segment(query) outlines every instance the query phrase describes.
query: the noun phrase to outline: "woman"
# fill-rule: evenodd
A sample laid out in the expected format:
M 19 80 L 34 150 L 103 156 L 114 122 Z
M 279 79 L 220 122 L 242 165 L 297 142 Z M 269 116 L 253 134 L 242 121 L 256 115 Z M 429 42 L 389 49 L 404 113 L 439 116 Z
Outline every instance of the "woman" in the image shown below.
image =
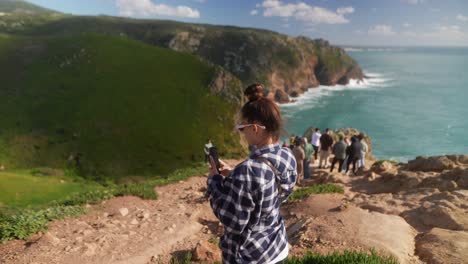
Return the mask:
M 241 163 L 226 177 L 219 174 L 212 167 L 208 181 L 208 190 L 211 206 L 215 215 L 226 228 L 219 244 L 223 254 L 223 263 L 279 263 L 288 256 L 288 243 L 284 223 L 279 211 L 279 207 L 292 192 L 297 178 L 296 162 L 289 148 L 281 148 L 278 142 L 282 125 L 282 120 L 280 112 L 276 104 L 272 101 L 266 98 L 258 91 L 263 89 L 260 84 L 250 85 L 246 90 L 254 90 L 253 95 L 249 96 L 249 100 L 241 110 L 241 122 L 236 127 L 244 136 L 248 143 L 258 147 L 246 160 Z
M 304 178 L 304 162 L 305 158 L 304 143 L 302 139 L 302 138 L 297 137 L 295 141 L 295 146 L 292 151 L 293 154 L 295 158 L 297 165 L 297 170 L 298 178 L 297 183 L 302 186 L 302 182 Z

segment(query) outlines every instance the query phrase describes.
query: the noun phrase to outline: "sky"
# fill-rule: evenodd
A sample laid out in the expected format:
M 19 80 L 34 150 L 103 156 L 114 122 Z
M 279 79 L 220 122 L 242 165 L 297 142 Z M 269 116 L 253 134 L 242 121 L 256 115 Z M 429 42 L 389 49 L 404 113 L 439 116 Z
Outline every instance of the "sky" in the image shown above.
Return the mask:
M 293 36 L 304 36 L 329 40 L 332 44 L 346 46 L 468 46 L 468 0 L 298 0 L 152 0 L 28 0 L 30 2 L 59 11 L 79 15 L 107 15 L 140 18 L 167 19 L 195 23 L 203 23 L 221 25 L 229 25 L 267 29 Z

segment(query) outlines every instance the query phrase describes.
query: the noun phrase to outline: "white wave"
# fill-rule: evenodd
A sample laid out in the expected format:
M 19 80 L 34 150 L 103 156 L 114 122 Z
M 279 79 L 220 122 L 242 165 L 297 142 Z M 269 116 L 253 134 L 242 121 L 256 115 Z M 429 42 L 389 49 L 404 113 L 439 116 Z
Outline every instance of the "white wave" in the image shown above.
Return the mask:
M 369 77 L 362 80 L 357 80 L 353 79 L 346 85 L 324 86 L 322 85 L 318 87 L 314 88 L 310 88 L 303 94 L 296 98 L 291 98 L 293 102 L 281 105 L 282 109 L 294 108 L 294 111 L 299 111 L 313 108 L 320 104 L 320 98 L 328 96 L 336 95 L 337 92 L 348 90 L 354 90 L 373 89 L 384 88 L 392 85 L 393 80 L 392 78 L 388 78 L 384 75 L 380 73 L 365 72 L 365 75 Z
M 365 51 L 365 50 L 361 48 L 346 47 L 342 49 L 346 50 L 344 51 L 351 52 L 360 52 Z
M 348 52 L 387 52 L 393 52 L 404 51 L 407 49 L 401 48 L 377 48 L 379 47 L 371 48 L 366 48 L 348 47 L 344 47 L 343 49 Z

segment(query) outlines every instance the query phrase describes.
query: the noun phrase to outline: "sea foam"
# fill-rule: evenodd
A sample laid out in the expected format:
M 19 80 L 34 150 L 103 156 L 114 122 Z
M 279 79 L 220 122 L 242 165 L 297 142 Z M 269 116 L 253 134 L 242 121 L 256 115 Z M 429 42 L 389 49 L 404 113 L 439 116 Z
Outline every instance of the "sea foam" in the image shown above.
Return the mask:
M 391 78 L 379 73 L 365 72 L 365 74 L 368 78 L 361 80 L 351 79 L 347 85 L 343 85 L 327 86 L 321 85 L 318 87 L 313 88 L 309 88 L 305 93 L 301 95 L 297 98 L 292 98 L 294 101 L 290 103 L 282 104 L 281 107 L 284 108 L 293 108 L 296 110 L 303 110 L 312 108 L 320 104 L 320 98 L 328 96 L 336 95 L 339 91 L 351 90 L 376 89 L 383 88 L 390 86 L 394 80 Z

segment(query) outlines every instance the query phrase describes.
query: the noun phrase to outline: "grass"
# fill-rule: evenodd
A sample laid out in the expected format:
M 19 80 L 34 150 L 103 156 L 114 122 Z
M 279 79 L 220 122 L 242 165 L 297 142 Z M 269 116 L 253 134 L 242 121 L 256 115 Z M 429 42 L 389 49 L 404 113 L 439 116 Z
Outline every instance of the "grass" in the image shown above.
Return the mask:
M 0 206 L 11 208 L 24 209 L 28 207 L 33 208 L 38 208 L 47 204 L 54 200 L 60 199 L 72 193 L 99 190 L 103 187 L 96 183 L 81 181 L 76 181 L 72 178 L 63 176 L 58 177 L 52 176 L 36 176 L 30 171 L 20 171 L 18 172 L 0 172 L 0 199 L 1 203 Z
M 27 209 L 10 206 L 13 204 L 7 204 L 3 210 L 0 210 L 0 242 L 16 239 L 26 239 L 32 234 L 46 229 L 49 222 L 53 220 L 77 216 L 85 212 L 83 204 L 95 204 L 115 196 L 133 195 L 145 199 L 157 199 L 157 194 L 154 190 L 155 187 L 168 184 L 186 179 L 191 176 L 203 174 L 207 172 L 207 168 L 205 164 L 201 164 L 191 168 L 177 170 L 163 177 L 156 177 L 153 179 L 116 185 L 112 184 L 106 187 L 95 188 L 95 183 L 85 191 L 71 194 L 54 200 L 50 200 L 56 198 L 56 193 L 52 195 L 45 190 L 43 195 L 49 199 L 48 207 L 44 205 L 45 199 L 40 200 L 42 203 L 35 202 L 35 207 L 29 206 Z M 34 195 L 28 196 L 27 194 L 18 201 L 21 204 L 34 198 Z M 50 176 L 44 176 L 45 179 Z
M 342 187 L 331 184 L 324 184 L 322 185 L 316 185 L 305 187 L 299 189 L 294 191 L 291 195 L 288 200 L 291 201 L 295 201 L 300 200 L 306 197 L 311 194 L 328 193 L 342 193 L 345 191 Z
M 393 257 L 384 257 L 380 256 L 373 250 L 369 255 L 368 253 L 352 251 L 345 251 L 341 253 L 336 252 L 332 254 L 326 255 L 322 255 L 313 253 L 309 253 L 304 256 L 300 257 L 290 257 L 283 263 L 288 264 L 365 264 L 399 264 Z
M 398 264 L 394 257 L 386 257 L 380 256 L 373 250 L 369 255 L 369 253 L 353 251 L 345 251 L 341 253 L 337 252 L 327 255 L 322 255 L 314 253 L 307 253 L 306 255 L 299 257 L 290 257 L 281 263 L 285 264 Z M 172 264 L 188 264 L 192 263 L 191 259 L 193 254 L 187 253 L 183 259 L 178 259 L 173 257 L 170 262 Z
M 199 60 L 194 56 L 148 45 L 130 39 L 89 34 L 81 34 L 59 37 L 48 37 L 6 36 L 0 37 L 0 64 L 2 89 L 0 89 L 0 123 L 2 127 L 0 135 L 0 163 L 8 168 L 28 168 L 40 166 L 63 168 L 71 166 L 82 175 L 97 177 L 108 176 L 115 178 L 137 175 L 167 174 L 177 168 L 190 166 L 203 158 L 203 146 L 207 137 L 211 137 L 221 153 L 229 152 L 240 153 L 239 135 L 233 130 L 235 106 L 222 98 L 211 94 L 208 87 L 215 72 L 215 67 Z

